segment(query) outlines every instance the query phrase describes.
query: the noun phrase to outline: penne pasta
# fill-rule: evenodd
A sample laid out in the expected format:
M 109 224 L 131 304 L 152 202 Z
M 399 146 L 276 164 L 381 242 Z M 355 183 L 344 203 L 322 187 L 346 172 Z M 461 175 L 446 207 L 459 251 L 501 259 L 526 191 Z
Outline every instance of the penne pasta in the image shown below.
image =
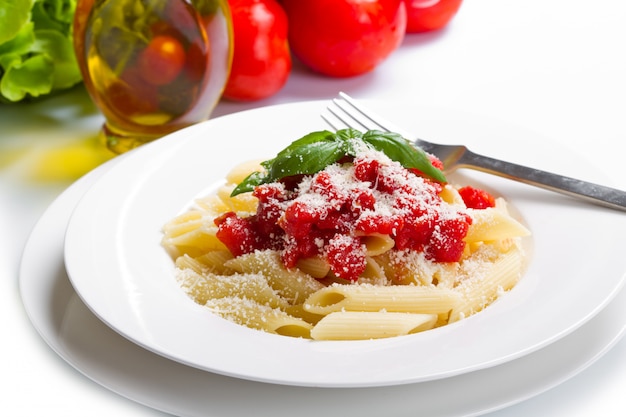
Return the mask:
M 439 263 L 429 260 L 424 253 L 418 252 L 398 251 L 374 258 L 381 265 L 388 279 L 396 284 L 405 285 L 433 285 L 447 287 L 452 287 L 448 283 L 455 280 L 458 275 L 459 263 Z
M 446 184 L 443 188 L 440 194 L 441 198 L 447 203 L 452 205 L 456 205 L 465 206 L 465 204 L 461 196 L 456 188 L 449 184 Z
M 192 210 L 181 214 L 163 226 L 163 231 L 166 236 L 173 237 L 179 236 L 199 228 L 204 224 L 204 213 L 197 210 Z
M 388 282 L 387 277 L 385 271 L 381 265 L 377 261 L 374 257 L 370 256 L 366 256 L 366 267 L 360 278 L 358 282 L 361 283 L 367 283 L 379 285 L 386 285 Z
M 237 274 L 229 276 L 225 276 L 212 274 L 200 274 L 192 269 L 179 269 L 177 272 L 177 279 L 180 285 L 190 297 L 194 299 L 197 303 L 203 305 L 209 300 L 228 297 L 235 294 L 239 297 L 257 301 L 259 303 L 274 308 L 283 308 L 289 305 L 277 292 L 268 285 L 265 277 L 261 275 L 247 274 Z
M 509 290 L 516 284 L 520 277 L 522 268 L 523 255 L 520 249 L 516 248 L 506 253 L 500 255 L 488 268 L 483 266 L 482 270 L 473 269 L 470 275 L 455 288 L 462 297 L 462 301 L 455 306 L 450 315 L 449 321 L 454 322 L 480 311 L 495 300 L 502 293 Z
M 329 274 L 330 268 L 329 264 L 321 257 L 317 256 L 315 257 L 310 257 L 301 259 L 297 262 L 297 266 L 299 270 L 315 278 L 320 279 L 325 278 Z
M 237 165 L 227 173 L 226 178 L 226 182 L 229 184 L 238 184 L 242 182 L 245 178 L 253 172 L 263 170 L 261 164 L 262 160 L 250 160 Z
M 221 186 L 216 193 L 229 208 L 229 211 L 232 211 L 243 214 L 252 214 L 256 212 L 258 201 L 255 197 L 250 194 L 242 194 L 232 197 L 231 194 L 235 187 L 234 183 Z
M 179 269 L 183 270 L 185 269 L 189 269 L 197 274 L 201 274 L 209 272 L 209 269 L 202 263 L 186 254 L 177 257 L 175 261 L 175 266 Z
M 324 287 L 319 281 L 299 270 L 287 270 L 280 261 L 279 255 L 274 251 L 258 251 L 253 253 L 240 256 L 225 263 L 226 266 L 242 273 L 263 274 L 267 279 L 269 284 L 273 288 L 282 296 L 294 304 L 300 304 L 312 293 Z
M 320 320 L 311 330 L 311 338 L 315 340 L 353 340 L 376 339 L 412 334 L 431 329 L 435 326 L 437 319 L 437 314 L 419 314 L 384 312 L 333 312 Z
M 502 207 L 495 207 L 477 210 L 468 209 L 473 221 L 464 240 L 467 242 L 474 242 L 495 241 L 518 237 L 527 236 L 530 234 L 529 230 L 516 220 L 511 217 Z
M 334 284 L 328 287 L 323 288 L 310 295 L 304 302 L 304 309 L 310 312 L 318 314 L 327 314 L 339 311 L 367 311 L 374 312 L 384 310 L 390 312 L 405 312 L 431 314 L 449 313 L 462 299 L 456 291 L 428 286 L 378 286 L 369 284 L 351 285 Z
M 235 297 L 224 297 L 226 298 L 212 299 L 207 301 L 206 306 L 213 312 L 228 320 L 251 328 L 285 336 L 309 338 L 312 325 L 300 318 L 294 317 L 279 309 L 269 307 L 251 299 Z
M 235 271 L 233 271 L 224 265 L 228 260 L 233 259 L 233 255 L 227 250 L 211 250 L 204 254 L 195 258 L 194 259 L 205 267 L 205 269 L 213 273 L 220 274 L 230 275 Z
M 298 304 L 294 305 L 290 305 L 282 309 L 291 316 L 300 318 L 313 325 L 315 324 L 325 316 L 323 315 L 317 314 L 309 312 L 305 310 L 302 304 Z
M 371 257 L 375 256 L 380 255 L 387 252 L 393 248 L 395 244 L 394 240 L 391 236 L 375 233 L 361 236 L 361 242 L 365 245 L 366 249 L 366 255 Z
M 209 227 L 201 227 L 178 236 L 164 236 L 162 240 L 162 244 L 174 258 L 184 254 L 194 257 L 200 256 L 212 250 L 227 250 L 226 246 L 215 236 L 216 230 L 214 225 Z
M 196 211 L 201 211 L 208 215 L 215 217 L 229 210 L 229 208 L 224 202 L 222 198 L 215 194 L 210 194 L 204 197 L 196 199 L 194 203 L 198 210 Z

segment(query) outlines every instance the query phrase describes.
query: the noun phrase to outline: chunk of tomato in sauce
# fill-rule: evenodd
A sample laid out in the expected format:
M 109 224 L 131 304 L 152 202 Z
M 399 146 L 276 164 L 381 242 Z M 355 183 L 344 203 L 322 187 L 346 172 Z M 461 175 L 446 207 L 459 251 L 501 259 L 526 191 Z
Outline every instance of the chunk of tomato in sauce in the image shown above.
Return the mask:
M 357 281 L 361 274 L 365 271 L 366 265 L 366 255 L 365 248 L 358 237 L 349 236 L 340 234 L 336 234 L 333 238 L 330 239 L 326 248 L 326 257 L 332 272 L 338 277 L 350 281 Z
M 467 216 L 461 216 L 456 218 L 444 219 L 440 219 L 430 239 L 428 246 L 425 247 L 426 256 L 438 262 L 456 262 L 460 260 L 465 248 L 465 241 L 463 240 L 467 233 L 471 222 L 471 217 Z
M 493 195 L 486 191 L 482 189 L 475 188 L 471 186 L 464 186 L 458 190 L 459 193 L 465 204 L 468 208 L 477 209 L 483 209 L 493 207 L 495 207 L 495 199 Z
M 258 242 L 257 234 L 251 221 L 247 217 L 246 219 L 238 217 L 235 212 L 228 212 L 214 219 L 214 222 L 218 228 L 216 236 L 229 250 L 234 256 L 238 256 L 252 252 L 257 248 Z

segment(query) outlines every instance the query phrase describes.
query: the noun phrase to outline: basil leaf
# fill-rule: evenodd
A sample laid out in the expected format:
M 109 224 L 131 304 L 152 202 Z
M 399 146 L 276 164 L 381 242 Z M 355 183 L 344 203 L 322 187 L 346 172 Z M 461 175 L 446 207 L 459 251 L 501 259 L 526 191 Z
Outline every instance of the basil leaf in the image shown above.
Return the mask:
M 248 192 L 252 192 L 256 186 L 266 183 L 265 178 L 266 178 L 265 174 L 261 172 L 255 171 L 246 177 L 241 183 L 237 185 L 231 193 L 231 197 L 243 193 Z
M 347 142 L 351 139 L 362 139 L 363 135 L 363 133 L 355 129 L 350 128 L 348 129 L 344 129 L 337 131 L 334 135 L 337 140 L 341 140 L 342 141 Z
M 278 153 L 275 158 L 262 162 L 265 172 L 254 172 L 242 181 L 232 192 L 231 196 L 246 192 L 253 191 L 256 186 L 280 180 L 287 177 L 298 175 L 311 175 L 338 161 L 345 156 L 357 156 L 359 150 L 355 148 L 355 141 L 361 141 L 371 148 L 383 152 L 391 159 L 401 164 L 405 167 L 418 169 L 423 174 L 441 182 L 447 182 L 441 171 L 433 166 L 425 152 L 414 146 L 399 134 L 376 131 L 370 131 L 363 133 L 354 129 L 344 129 L 336 132 L 324 131 L 313 132 L 293 142 L 287 147 Z
M 295 149 L 290 152 L 281 155 L 274 159 L 268 174 L 270 182 L 294 175 L 306 174 L 313 174 L 336 162 L 346 154 L 340 142 L 334 141 L 324 141 L 322 142 L 313 142 Z
M 303 149 L 313 144 L 320 142 L 336 142 L 335 134 L 329 131 L 317 131 L 308 134 L 301 138 L 294 141 L 286 148 L 279 152 L 275 158 L 271 160 L 266 162 L 271 165 L 275 160 L 289 157 L 298 152 L 299 149 Z M 270 167 L 263 165 L 267 168 Z
M 260 163 L 266 169 L 265 173 L 255 172 L 243 180 L 232 192 L 231 196 L 250 191 L 259 185 L 277 181 L 283 178 L 296 175 L 306 175 L 313 174 L 336 162 L 346 154 L 343 146 L 334 133 L 327 131 L 320 131 L 311 133 L 293 142 L 286 148 L 279 152 L 275 158 Z
M 384 153 L 391 159 L 399 163 L 406 168 L 412 168 L 417 169 L 425 175 L 439 182 L 447 182 L 446 178 L 440 170 L 432 165 L 431 161 L 423 150 L 415 146 L 410 142 L 399 134 L 372 130 L 364 134 L 362 140 L 369 144 L 376 149 Z

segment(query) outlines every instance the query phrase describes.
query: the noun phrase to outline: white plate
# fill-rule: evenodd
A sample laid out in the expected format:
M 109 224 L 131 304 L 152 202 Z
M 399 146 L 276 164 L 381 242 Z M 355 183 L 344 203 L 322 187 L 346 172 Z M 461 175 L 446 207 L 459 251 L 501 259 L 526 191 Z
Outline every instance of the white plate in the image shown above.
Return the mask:
M 523 358 L 492 368 L 442 380 L 385 388 L 335 389 L 288 387 L 234 379 L 206 372 L 174 362 L 147 351 L 117 334 L 95 317 L 74 292 L 63 267 L 63 236 L 71 211 L 79 199 L 103 169 L 99 168 L 70 187 L 48 208 L 33 230 L 24 251 L 20 271 L 20 291 L 25 308 L 34 326 L 53 350 L 76 369 L 103 386 L 127 398 L 152 408 L 179 416 L 200 417 L 237 417 L 262 413 L 278 417 L 291 417 L 297 409 L 300 416 L 340 415 L 365 417 L 426 415 L 435 417 L 472 416 L 506 407 L 539 394 L 574 376 L 603 356 L 624 334 L 626 313 L 626 291 L 622 291 L 619 296 L 596 317 L 572 334 L 549 346 Z
M 307 102 L 258 109 L 219 118 L 184 130 L 131 153 L 96 182 L 79 203 L 70 220 L 65 241 L 65 259 L 70 279 L 80 297 L 99 318 L 130 340 L 165 357 L 211 372 L 259 381 L 304 386 L 337 387 L 367 387 L 418 382 L 448 377 L 500 364 L 536 350 L 563 337 L 593 317 L 613 298 L 623 284 L 626 265 L 622 244 L 626 229 L 622 213 L 596 207 L 509 181 L 473 173 L 464 174 L 462 181 L 482 181 L 487 187 L 505 196 L 522 215 L 533 233 L 533 253 L 525 277 L 510 293 L 481 313 L 455 324 L 415 335 L 374 341 L 338 342 L 318 342 L 272 335 L 239 326 L 215 316 L 189 300 L 173 278 L 173 263 L 160 245 L 161 226 L 186 207 L 194 197 L 221 182 L 228 169 L 244 160 L 272 156 L 290 142 L 311 131 L 325 128 L 318 116 L 327 102 Z M 495 120 L 439 110 L 395 104 L 371 103 L 423 138 L 449 142 L 462 141 L 480 151 L 561 172 L 571 169 L 573 162 L 589 171 L 589 164 L 567 149 L 558 149 L 555 144 L 516 127 Z

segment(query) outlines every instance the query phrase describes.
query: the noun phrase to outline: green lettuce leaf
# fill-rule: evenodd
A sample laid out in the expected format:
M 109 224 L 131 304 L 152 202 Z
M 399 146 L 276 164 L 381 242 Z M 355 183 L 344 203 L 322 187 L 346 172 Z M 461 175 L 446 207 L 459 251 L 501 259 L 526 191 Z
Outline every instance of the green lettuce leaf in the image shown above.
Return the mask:
M 30 19 L 30 11 L 35 0 L 0 0 L 0 45 L 12 39 Z
M 0 59 L 5 56 L 15 55 L 20 56 L 25 55 L 29 53 L 35 41 L 34 28 L 34 22 L 25 23 L 12 39 L 0 45 Z
M 66 89 L 76 84 L 81 81 L 81 76 L 76 59 L 71 39 L 57 31 L 44 29 L 35 31 L 35 43 L 33 46 L 33 52 L 48 57 L 53 60 L 54 66 L 52 77 L 52 89 Z
M 29 98 L 42 96 L 60 90 L 69 88 L 79 83 L 82 79 L 73 49 L 72 26 L 77 0 L 0 0 L 0 101 L 14 102 Z
M 10 101 L 17 101 L 21 100 L 27 95 L 34 97 L 50 93 L 52 89 L 54 64 L 52 60 L 45 55 L 37 55 L 20 62 L 13 63 L 5 73 L 0 83 L 0 93 Z

